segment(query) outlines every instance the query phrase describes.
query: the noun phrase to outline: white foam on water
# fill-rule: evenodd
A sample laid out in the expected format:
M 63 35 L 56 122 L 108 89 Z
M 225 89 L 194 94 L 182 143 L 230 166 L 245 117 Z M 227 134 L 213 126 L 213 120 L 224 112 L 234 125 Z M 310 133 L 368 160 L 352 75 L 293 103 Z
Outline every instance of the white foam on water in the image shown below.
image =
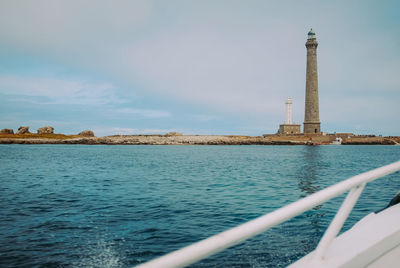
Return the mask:
M 99 240 L 96 244 L 89 245 L 85 248 L 81 254 L 81 258 L 78 262 L 73 264 L 73 267 L 97 267 L 112 268 L 123 267 L 123 263 L 122 258 L 115 248 L 115 244 L 112 242 L 107 242 L 103 240 Z

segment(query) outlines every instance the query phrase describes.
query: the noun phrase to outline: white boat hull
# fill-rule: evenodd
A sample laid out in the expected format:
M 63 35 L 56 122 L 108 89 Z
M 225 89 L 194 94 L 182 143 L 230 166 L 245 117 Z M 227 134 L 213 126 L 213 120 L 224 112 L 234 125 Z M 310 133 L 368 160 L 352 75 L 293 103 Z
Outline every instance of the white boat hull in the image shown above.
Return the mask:
M 319 259 L 313 258 L 314 252 L 310 253 L 293 264 L 289 266 L 290 268 L 309 267 L 399 267 L 400 259 L 400 203 L 384 210 L 377 214 L 373 213 L 369 214 L 357 223 L 349 230 L 340 235 L 333 240 L 323 258 Z

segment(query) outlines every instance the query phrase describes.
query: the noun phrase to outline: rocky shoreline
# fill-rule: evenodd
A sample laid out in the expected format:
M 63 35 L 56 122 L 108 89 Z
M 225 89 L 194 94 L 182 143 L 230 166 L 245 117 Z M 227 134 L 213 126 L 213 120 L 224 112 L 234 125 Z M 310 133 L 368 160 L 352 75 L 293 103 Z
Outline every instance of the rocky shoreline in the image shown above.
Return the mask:
M 13 129 L 4 129 L 0 130 L 0 144 L 73 144 L 104 145 L 320 145 L 335 144 L 339 139 L 341 144 L 346 145 L 400 145 L 400 136 L 382 137 L 377 137 L 374 135 L 355 135 L 351 133 L 317 134 L 301 134 L 283 135 L 275 134 L 271 135 L 265 134 L 261 136 L 220 135 L 183 135 L 177 132 L 172 132 L 162 135 L 117 135 L 101 137 L 95 137 L 94 132 L 90 130 L 85 130 L 75 135 L 54 134 L 54 127 L 46 126 L 38 129 L 36 133 L 31 133 L 28 126 L 21 126 L 15 134 Z
M 336 139 L 337 135 L 297 135 L 293 136 L 275 135 L 253 136 L 242 136 L 206 135 L 119 135 L 100 137 L 91 137 L 67 135 L 57 136 L 53 138 L 49 134 L 45 137 L 36 136 L 32 134 L 25 136 L 12 137 L 11 135 L 6 135 L 0 134 L 0 144 L 77 144 L 100 145 L 321 145 L 330 144 Z M 343 138 L 342 145 L 400 145 L 400 137 L 386 137 L 364 136 L 352 136 Z

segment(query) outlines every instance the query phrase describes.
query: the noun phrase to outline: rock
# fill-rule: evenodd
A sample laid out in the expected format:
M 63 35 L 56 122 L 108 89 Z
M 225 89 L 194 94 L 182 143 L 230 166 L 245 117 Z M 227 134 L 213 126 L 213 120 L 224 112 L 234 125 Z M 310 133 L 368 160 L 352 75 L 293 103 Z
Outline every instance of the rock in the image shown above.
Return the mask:
M 25 134 L 30 133 L 29 130 L 29 126 L 20 126 L 18 129 L 18 130 L 16 134 Z
M 49 126 L 45 126 L 45 127 L 40 128 L 37 130 L 37 134 L 54 134 L 54 128 Z
M 88 137 L 94 137 L 94 132 L 90 130 L 85 130 L 81 132 L 77 135 Z
M 7 128 L 3 129 L 0 131 L 1 134 L 14 134 L 14 133 L 13 129 L 5 129 Z
M 398 144 L 393 140 L 389 139 L 385 139 L 382 141 L 382 145 L 393 145 Z
M 177 132 L 170 132 L 164 135 L 168 137 L 169 136 L 181 136 L 184 134 Z

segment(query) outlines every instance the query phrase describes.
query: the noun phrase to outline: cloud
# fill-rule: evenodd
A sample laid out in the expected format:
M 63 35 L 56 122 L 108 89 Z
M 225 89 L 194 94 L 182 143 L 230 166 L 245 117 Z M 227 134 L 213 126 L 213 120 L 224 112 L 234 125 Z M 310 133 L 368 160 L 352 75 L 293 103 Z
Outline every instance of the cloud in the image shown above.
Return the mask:
M 158 94 L 193 103 L 204 104 L 217 109 L 232 111 L 273 113 L 282 99 L 286 98 L 290 91 L 301 77 L 295 69 L 299 68 L 290 57 L 294 54 L 288 50 L 281 54 L 278 62 L 275 44 L 271 41 L 271 37 L 278 36 L 283 29 L 268 26 L 268 33 L 251 19 L 254 6 L 246 9 L 244 19 L 241 6 L 236 3 L 230 6 L 227 13 L 224 5 L 207 2 L 203 4 L 181 5 L 176 1 L 172 5 L 159 3 L 156 9 L 150 1 L 120 1 L 110 4 L 104 1 L 42 1 L 34 3 L 28 1 L 23 4 L 9 1 L 0 8 L 0 31 L 6 44 L 61 62 L 112 75 L 123 79 L 132 85 L 138 82 L 145 86 L 136 90 L 149 91 L 153 94 Z M 210 10 L 214 10 L 205 21 L 202 15 Z M 284 79 L 286 73 L 291 73 L 291 79 Z M 290 40 L 283 38 L 282 43 L 290 43 Z M 185 20 L 185 25 L 180 25 L 179 20 Z M 258 11 L 256 17 L 263 15 Z
M 383 38 L 391 42 L 385 46 L 394 51 L 396 39 L 388 32 L 380 31 L 381 38 L 373 39 L 368 21 L 378 19 L 367 15 L 371 6 L 364 7 L 362 12 L 353 13 L 353 9 L 359 10 L 358 4 L 350 4 L 348 9 L 343 10 L 340 4 L 323 3 L 316 5 L 292 2 L 290 8 L 284 3 L 271 5 L 262 1 L 252 1 L 245 5 L 235 1 L 215 3 L 207 1 L 185 5 L 175 1 L 168 3 L 145 1 L 65 1 L 50 1 L 40 0 L 19 2 L 3 0 L 0 10 L 0 32 L 4 43 L 54 60 L 117 77 L 133 85 L 140 83 L 142 87 L 130 89 L 174 98 L 181 101 L 206 105 L 211 108 L 237 113 L 259 113 L 279 115 L 282 104 L 287 96 L 299 99 L 304 95 L 305 50 L 305 34 L 311 22 L 317 29 L 317 34 L 321 41 L 319 55 L 321 85 L 328 85 L 342 93 L 344 83 L 353 87 L 351 91 L 365 90 L 374 91 L 377 86 L 388 86 L 393 90 L 400 85 L 400 80 L 394 70 L 399 68 L 399 57 L 381 48 Z M 353 33 L 346 36 L 346 42 L 338 42 L 344 31 Z M 337 20 L 337 14 L 342 14 L 342 20 Z M 388 59 L 387 55 L 391 55 L 389 64 L 384 64 Z M 368 64 L 373 59 L 374 65 Z
M 40 99 L 40 103 L 49 104 L 79 104 L 100 105 L 110 103 L 123 103 L 124 101 L 115 96 L 115 87 L 109 83 L 91 83 L 83 81 L 52 78 L 29 77 L 19 76 L 4 75 L 0 77 L 0 92 L 4 94 L 33 97 L 44 97 L 43 99 Z M 34 99 L 39 102 L 38 98 Z
M 77 104 L 98 104 L 119 103 L 125 101 L 121 97 L 127 90 L 145 98 L 164 101 L 165 110 L 148 109 L 150 103 L 142 103 L 141 108 L 120 108 L 115 114 L 135 115 L 147 118 L 164 118 L 175 119 L 179 112 L 172 114 L 166 110 L 180 109 L 186 114 L 214 114 L 222 118 L 230 115 L 238 126 L 250 121 L 256 123 L 281 122 L 284 118 L 284 101 L 288 96 L 294 99 L 294 116 L 297 121 L 303 120 L 306 54 L 304 43 L 309 26 L 315 27 L 319 43 L 318 56 L 320 95 L 321 103 L 329 103 L 321 109 L 321 119 L 338 117 L 355 121 L 363 112 L 354 110 L 375 107 L 374 118 L 390 118 L 395 121 L 396 108 L 388 108 L 393 100 L 398 101 L 400 57 L 398 51 L 400 26 L 395 1 L 384 4 L 357 1 L 313 2 L 299 2 L 295 1 L 274 3 L 267 1 L 189 1 L 97 1 L 93 0 L 79 1 L 44 0 L 30 1 L 5 1 L 0 2 L 0 50 L 6 55 L 9 50 L 15 55 L 32 55 L 46 61 L 100 77 L 110 77 L 125 88 L 120 88 L 108 83 L 93 83 L 73 79 L 51 78 L 31 78 L 20 75 L 12 77 L 0 76 L 0 92 L 25 96 L 40 96 L 44 98 L 41 102 Z M 343 98 L 347 99 L 353 110 L 338 106 Z M 193 124 L 197 119 L 186 115 L 187 124 Z M 207 117 L 198 121 L 210 122 Z M 197 106 L 199 110 L 189 110 Z
M 200 114 L 196 114 L 194 115 L 189 115 L 189 117 L 197 121 L 202 122 L 206 122 L 211 121 L 220 120 L 222 119 L 218 116 L 214 115 L 206 115 Z
M 19 46 L 43 50 L 44 49 L 50 50 L 48 52 L 63 50 L 67 52 L 73 51 L 77 52 L 81 51 L 88 52 L 91 50 L 120 42 L 130 38 L 135 31 L 148 21 L 153 12 L 152 2 L 145 0 L 123 0 L 109 1 L 87 0 L 83 1 L 75 0 L 68 1 L 58 0 L 39 0 L 35 1 L 23 0 L 17 2 L 12 0 L 5 0 L 0 2 L 0 31 L 4 40 L 18 43 Z M 96 42 L 102 40 L 101 46 Z
M 297 82 L 302 81 L 301 71 L 297 72 L 295 61 L 291 64 L 287 57 L 293 54 L 289 52 L 278 61 L 274 51 L 269 49 L 270 45 L 270 38 L 257 32 L 248 33 L 219 30 L 207 28 L 187 29 L 183 32 L 163 34 L 155 37 L 151 40 L 146 40 L 135 44 L 124 52 L 129 60 L 128 68 L 147 85 L 151 85 L 150 90 L 173 96 L 182 100 L 207 104 L 224 109 L 246 112 L 274 112 L 278 108 L 277 104 L 289 94 L 290 89 L 294 87 Z M 298 75 L 291 75 L 291 79 L 285 79 L 288 73 Z
M 170 117 L 171 115 L 171 113 L 167 111 L 161 110 L 144 109 L 126 108 L 121 108 L 115 110 L 116 113 L 127 114 L 136 115 L 148 118 L 161 118 Z
M 171 129 L 167 129 L 147 128 L 131 128 L 111 127 L 107 128 L 101 127 L 97 127 L 99 128 L 94 128 L 95 132 L 104 135 L 111 135 L 109 134 L 116 135 L 126 135 L 147 134 L 164 134 L 169 132 L 176 131 L 177 130 Z

